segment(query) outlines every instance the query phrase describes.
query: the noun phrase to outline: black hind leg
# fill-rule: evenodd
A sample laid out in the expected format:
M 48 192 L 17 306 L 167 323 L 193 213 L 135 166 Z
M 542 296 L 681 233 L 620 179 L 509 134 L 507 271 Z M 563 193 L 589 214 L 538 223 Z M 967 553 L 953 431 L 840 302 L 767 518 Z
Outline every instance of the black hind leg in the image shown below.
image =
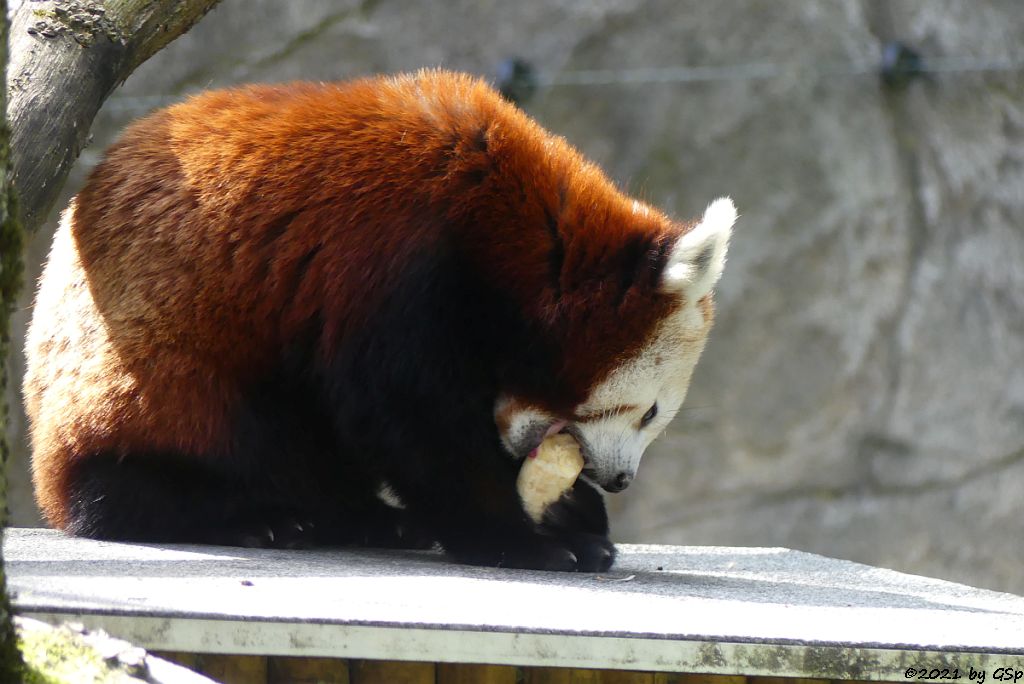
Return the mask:
M 250 493 L 221 473 L 194 460 L 151 454 L 123 457 L 101 454 L 81 459 L 72 470 L 68 494 L 70 521 L 66 529 L 71 534 L 100 539 L 158 542 L 189 542 L 246 546 L 292 546 L 304 543 L 312 529 L 301 512 L 284 506 L 256 502 Z
M 404 512 L 389 507 L 372 496 L 372 487 L 348 492 L 338 491 L 338 477 L 329 482 L 292 483 L 291 492 L 245 482 L 241 477 L 223 473 L 195 459 L 149 454 L 121 458 L 105 454 L 81 459 L 72 470 L 68 495 L 70 520 L 66 530 L 75 535 L 98 539 L 174 543 L 199 543 L 252 547 L 295 548 L 322 545 L 354 545 L 423 548 L 433 543 L 411 525 Z

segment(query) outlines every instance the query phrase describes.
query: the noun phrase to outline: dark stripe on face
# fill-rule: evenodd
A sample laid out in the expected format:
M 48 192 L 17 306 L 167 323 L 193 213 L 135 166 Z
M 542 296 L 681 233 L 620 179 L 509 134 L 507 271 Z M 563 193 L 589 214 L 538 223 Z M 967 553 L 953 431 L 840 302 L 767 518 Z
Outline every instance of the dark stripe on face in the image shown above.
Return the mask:
M 576 415 L 572 416 L 572 421 L 578 423 L 584 423 L 593 422 L 620 414 L 638 411 L 639 407 L 635 405 L 619 405 L 600 411 Z

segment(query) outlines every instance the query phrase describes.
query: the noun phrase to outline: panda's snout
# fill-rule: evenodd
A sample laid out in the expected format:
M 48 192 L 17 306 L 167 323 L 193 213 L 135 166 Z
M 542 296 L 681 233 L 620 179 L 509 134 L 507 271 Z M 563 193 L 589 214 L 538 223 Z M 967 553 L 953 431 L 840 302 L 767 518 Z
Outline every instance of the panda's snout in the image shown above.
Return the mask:
M 619 438 L 601 439 L 602 433 L 587 435 L 585 430 L 571 425 L 567 430 L 575 437 L 580 444 L 585 463 L 583 474 L 594 484 L 600 486 L 605 492 L 616 493 L 625 490 L 635 478 L 643 450 L 635 448 L 631 445 L 623 445 Z
M 596 475 L 588 472 L 589 478 L 599 484 L 606 492 L 613 493 L 621 492 L 626 489 L 634 479 L 635 473 L 626 471 L 620 471 L 607 478 L 594 477 Z
M 613 493 L 622 491 L 627 488 L 632 481 L 634 477 L 633 473 L 623 471 L 616 474 L 610 482 L 602 485 L 603 488 L 607 491 Z

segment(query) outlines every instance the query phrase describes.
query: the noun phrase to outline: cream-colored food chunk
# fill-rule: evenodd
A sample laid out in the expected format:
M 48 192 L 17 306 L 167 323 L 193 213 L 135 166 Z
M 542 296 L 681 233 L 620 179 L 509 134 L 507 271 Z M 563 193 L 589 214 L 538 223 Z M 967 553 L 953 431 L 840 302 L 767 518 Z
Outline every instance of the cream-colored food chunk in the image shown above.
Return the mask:
M 583 469 L 584 461 L 578 443 L 570 434 L 560 433 L 545 438 L 535 453 L 525 459 L 517 480 L 517 488 L 524 505 L 524 509 L 535 522 L 540 522 L 547 507 L 559 499 L 563 493 L 571 487 Z

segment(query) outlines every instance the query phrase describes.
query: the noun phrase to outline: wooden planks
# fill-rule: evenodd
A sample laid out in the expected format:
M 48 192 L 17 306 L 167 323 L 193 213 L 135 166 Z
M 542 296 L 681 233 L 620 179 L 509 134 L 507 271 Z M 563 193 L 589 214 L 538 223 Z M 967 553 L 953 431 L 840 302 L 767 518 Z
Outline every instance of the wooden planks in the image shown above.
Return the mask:
M 349 660 L 326 658 L 200 654 L 177 652 L 154 652 L 158 656 L 180 664 L 224 684 L 874 684 L 867 682 L 846 682 L 824 679 L 743 676 L 535 667 L 518 667 L 501 665 L 362 660 Z
M 350 684 L 349 662 L 345 660 L 325 658 L 279 657 L 270 657 L 268 663 L 267 684 Z
M 437 675 L 436 684 L 517 684 L 517 668 L 510 666 L 470 664 L 458 664 L 445 663 L 437 665 Z
M 155 652 L 154 655 L 179 664 L 223 684 L 268 684 L 268 657 L 264 656 L 199 654 L 176 652 Z
M 435 684 L 436 670 L 434 663 L 388 661 L 359 660 L 350 662 L 350 684 Z

